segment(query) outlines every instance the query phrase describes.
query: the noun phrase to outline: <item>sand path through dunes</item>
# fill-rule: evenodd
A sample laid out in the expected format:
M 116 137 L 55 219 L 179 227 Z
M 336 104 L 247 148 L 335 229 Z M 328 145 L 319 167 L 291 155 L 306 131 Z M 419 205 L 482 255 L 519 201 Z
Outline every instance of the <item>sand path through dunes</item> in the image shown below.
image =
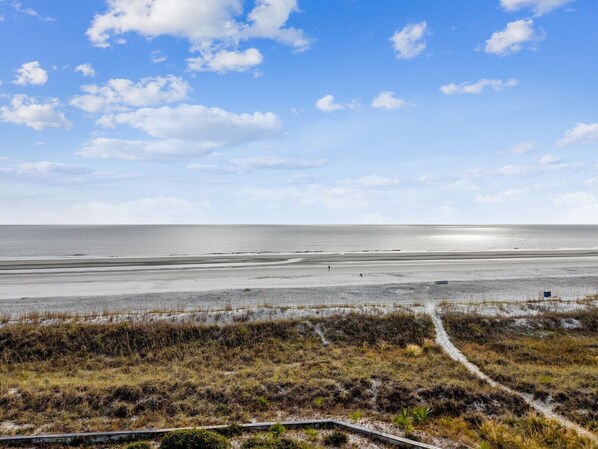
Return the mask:
M 584 428 L 560 415 L 554 412 L 551 406 L 536 400 L 530 395 L 516 391 L 502 384 L 495 381 L 479 369 L 476 365 L 469 361 L 465 355 L 451 342 L 450 338 L 443 325 L 442 320 L 435 305 L 429 303 L 425 309 L 433 321 L 436 333 L 436 342 L 449 356 L 460 363 L 465 366 L 467 370 L 479 378 L 487 382 L 492 386 L 503 390 L 509 393 L 520 397 L 535 410 L 545 417 L 556 421 L 565 427 L 573 430 L 596 443 L 598 443 L 598 436 Z

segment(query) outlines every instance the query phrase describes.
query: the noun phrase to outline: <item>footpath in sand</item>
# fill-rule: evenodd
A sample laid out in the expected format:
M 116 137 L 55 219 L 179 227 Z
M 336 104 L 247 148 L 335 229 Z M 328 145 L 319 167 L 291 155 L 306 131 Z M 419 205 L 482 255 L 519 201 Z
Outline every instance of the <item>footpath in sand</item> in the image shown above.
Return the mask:
M 545 417 L 556 421 L 565 427 L 569 428 L 590 439 L 594 442 L 598 444 L 598 436 L 575 423 L 556 413 L 549 405 L 533 399 L 531 395 L 516 391 L 492 379 L 471 362 L 467 358 L 451 341 L 443 325 L 442 320 L 435 305 L 430 304 L 426 307 L 426 311 L 433 321 L 436 333 L 436 342 L 449 356 L 466 367 L 467 370 L 482 380 L 486 381 L 492 386 L 522 398 L 529 406 Z

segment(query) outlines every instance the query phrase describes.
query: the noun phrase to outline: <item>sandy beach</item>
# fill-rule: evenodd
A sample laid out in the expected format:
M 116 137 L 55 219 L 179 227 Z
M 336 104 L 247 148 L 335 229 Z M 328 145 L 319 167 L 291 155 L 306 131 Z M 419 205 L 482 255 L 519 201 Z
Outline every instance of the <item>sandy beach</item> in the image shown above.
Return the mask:
M 56 311 L 83 312 L 108 310 L 127 311 L 184 308 L 252 307 L 257 305 L 352 304 L 374 303 L 389 304 L 436 301 L 470 302 L 496 300 L 521 300 L 538 299 L 546 290 L 563 299 L 574 299 L 598 292 L 598 250 L 516 251 L 433 253 L 368 253 L 329 254 L 325 253 L 233 255 L 176 258 L 82 259 L 0 261 L 0 313 L 22 314 L 31 311 Z M 449 281 L 444 285 L 437 285 L 435 281 Z

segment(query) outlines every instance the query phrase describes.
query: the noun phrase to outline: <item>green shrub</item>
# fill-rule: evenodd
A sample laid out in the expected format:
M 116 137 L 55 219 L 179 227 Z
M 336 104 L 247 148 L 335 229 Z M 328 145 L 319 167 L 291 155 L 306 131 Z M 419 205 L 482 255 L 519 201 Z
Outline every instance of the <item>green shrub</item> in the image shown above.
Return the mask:
M 319 436 L 319 434 L 317 430 L 315 429 L 310 429 L 305 429 L 304 432 L 306 436 L 306 438 L 310 441 L 317 441 Z
M 136 441 L 138 442 L 133 442 L 126 445 L 125 445 L 123 449 L 151 449 L 152 447 L 150 442 L 144 441 Z
M 268 399 L 263 396 L 259 396 L 255 399 L 257 404 L 260 408 L 264 409 L 268 408 L 270 404 L 268 400 Z
M 230 445 L 227 439 L 219 434 L 201 429 L 190 429 L 188 430 L 178 430 L 171 432 L 165 436 L 160 445 L 160 449 L 228 449 Z
M 350 419 L 353 421 L 359 421 L 362 417 L 363 415 L 361 411 L 355 411 L 350 415 Z
M 269 430 L 273 437 L 277 439 L 281 437 L 286 431 L 285 427 L 281 424 L 279 423 L 275 423 L 275 424 L 271 426 Z
M 314 406 L 318 408 L 322 408 L 324 406 L 325 402 L 325 398 L 324 398 L 320 396 L 320 397 L 315 398 L 313 402 Z
M 393 423 L 403 431 L 408 436 L 412 434 L 414 430 L 413 420 L 411 415 L 407 409 L 403 409 L 399 414 L 393 417 Z
M 326 436 L 323 441 L 325 445 L 330 446 L 337 447 L 341 447 L 348 443 L 348 438 L 346 434 L 337 430 Z
M 428 417 L 430 414 L 432 410 L 429 408 L 425 406 L 420 406 L 418 407 L 414 407 L 412 410 L 412 414 L 414 421 L 418 423 L 419 424 L 423 423 Z
M 215 430 L 215 432 L 226 437 L 232 437 L 240 435 L 243 433 L 243 429 L 240 425 L 233 423 L 227 426 L 220 429 Z

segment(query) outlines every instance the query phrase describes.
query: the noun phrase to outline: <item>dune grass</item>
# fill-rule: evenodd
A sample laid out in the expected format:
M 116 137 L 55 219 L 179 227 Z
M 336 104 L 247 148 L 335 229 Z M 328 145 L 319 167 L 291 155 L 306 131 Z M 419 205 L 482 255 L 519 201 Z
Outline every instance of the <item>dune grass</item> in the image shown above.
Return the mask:
M 598 309 L 594 308 L 589 311 L 563 314 L 552 313 L 530 318 L 485 318 L 473 316 L 449 315 L 444 317 L 447 330 L 456 344 L 472 361 L 493 378 L 517 390 L 532 394 L 534 398 L 554 404 L 556 411 L 598 433 Z
M 433 342 L 433 326 L 428 317 L 404 313 L 377 316 L 359 314 L 308 320 L 253 322 L 217 326 L 167 322 L 108 324 L 63 323 L 54 325 L 17 324 L 0 327 L 0 432 L 6 434 L 40 432 L 86 431 L 203 425 L 303 417 L 339 417 L 349 420 L 387 423 L 396 434 L 404 431 L 392 419 L 408 409 L 412 422 L 411 434 L 424 440 L 435 434 L 476 447 L 487 442 L 494 448 L 523 448 L 491 442 L 492 426 L 509 429 L 523 441 L 535 441 L 522 424 L 536 419 L 521 400 L 480 381 L 440 351 Z M 572 443 L 557 446 L 545 445 L 537 447 L 589 448 L 583 440 L 571 438 Z M 557 426 L 557 435 L 569 435 Z

